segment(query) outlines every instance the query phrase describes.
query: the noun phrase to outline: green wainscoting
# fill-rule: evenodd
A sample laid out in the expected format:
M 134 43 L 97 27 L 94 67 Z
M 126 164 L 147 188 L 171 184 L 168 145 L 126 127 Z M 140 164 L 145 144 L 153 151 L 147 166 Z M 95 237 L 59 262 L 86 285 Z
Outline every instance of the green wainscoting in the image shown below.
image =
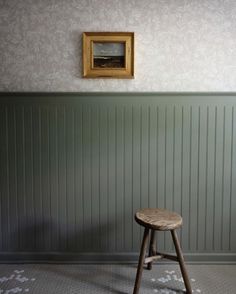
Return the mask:
M 236 93 L 176 93 L 0 93 L 0 260 L 5 261 L 74 261 L 78 262 L 111 261 L 136 261 L 140 245 L 142 231 L 133 219 L 134 212 L 142 207 L 164 207 L 182 214 L 184 221 L 183 229 L 179 233 L 186 258 L 191 261 L 208 262 L 236 262 Z M 160 250 L 173 251 L 170 235 L 160 232 L 158 236 Z

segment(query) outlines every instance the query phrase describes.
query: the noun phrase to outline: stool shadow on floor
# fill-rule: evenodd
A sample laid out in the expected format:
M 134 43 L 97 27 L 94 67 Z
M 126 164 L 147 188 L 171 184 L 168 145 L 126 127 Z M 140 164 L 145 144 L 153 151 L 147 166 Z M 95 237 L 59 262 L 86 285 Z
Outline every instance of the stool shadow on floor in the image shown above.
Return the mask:
M 124 294 L 128 294 L 132 292 L 135 276 L 135 267 L 132 265 L 86 265 L 82 264 L 74 265 L 58 265 L 52 264 L 50 265 L 43 265 L 39 266 L 39 270 L 48 275 L 51 281 L 63 280 L 66 287 L 67 283 L 71 287 L 72 284 L 74 289 L 89 289 L 88 293 L 105 293 Z M 166 293 L 162 291 L 168 291 L 173 294 L 182 294 L 181 287 L 173 287 L 175 286 L 160 283 L 157 277 L 155 283 L 152 282 L 150 271 L 148 271 L 149 278 L 144 273 L 144 277 L 141 289 L 141 293 L 145 292 L 150 293 L 150 291 L 158 293 Z M 156 276 L 161 277 L 160 273 L 156 273 L 155 265 L 151 276 Z
M 135 275 L 135 271 L 132 278 L 125 275 L 106 269 L 106 265 L 102 266 L 96 265 L 55 265 L 53 264 L 49 265 L 43 265 L 39 268 L 45 273 L 46 272 L 50 275 L 56 275 L 55 279 L 56 278 L 60 278 L 64 279 L 65 283 L 68 281 L 68 284 L 75 283 L 74 287 L 76 287 L 76 283 L 78 284 L 78 288 L 85 286 L 86 287 L 91 287 L 91 291 L 102 293 L 128 294 L 131 292 L 129 291 L 123 291 L 118 289 L 120 284 L 125 282 L 127 284 L 128 288 L 132 289 Z M 117 282 L 117 289 L 115 286 Z

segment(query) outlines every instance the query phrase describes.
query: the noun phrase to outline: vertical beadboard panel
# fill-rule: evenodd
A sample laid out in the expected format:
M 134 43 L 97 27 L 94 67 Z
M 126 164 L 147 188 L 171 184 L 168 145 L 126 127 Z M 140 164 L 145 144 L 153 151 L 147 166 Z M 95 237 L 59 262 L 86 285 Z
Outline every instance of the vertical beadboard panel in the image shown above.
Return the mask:
M 157 180 L 156 176 L 157 166 L 157 108 L 155 107 L 150 107 L 149 112 L 150 110 L 149 117 L 149 168 L 149 192 L 150 194 L 149 199 L 149 203 L 150 207 L 157 207 Z M 135 146 L 132 147 L 135 148 Z
M 1 178 L 1 243 L 2 251 L 7 251 L 8 246 L 9 242 L 9 234 L 10 230 L 9 223 L 9 205 L 8 201 L 9 197 L 8 190 L 8 179 L 7 181 L 8 173 L 8 155 L 7 157 L 8 149 L 8 143 L 7 134 L 8 130 L 7 126 L 7 115 L 8 111 L 7 107 L 3 106 L 2 108 L 1 106 L 0 126 L 1 130 L 1 142 L 0 146 L 1 154 L 1 174 L 0 172 Z
M 230 251 L 236 252 L 236 236 L 235 231 L 236 215 L 235 210 L 236 212 L 236 179 L 236 129 L 236 111 L 234 106 L 232 109 L 232 123 L 231 144 L 231 176 L 230 183 L 231 187 L 230 202 L 230 232 L 229 236 L 230 240 Z
M 116 250 L 120 251 L 124 250 L 124 225 L 125 227 L 124 218 L 124 107 L 118 106 L 116 110 L 116 230 L 117 234 L 116 237 L 116 243 L 117 247 Z
M 16 155 L 17 159 L 17 182 L 18 206 L 19 226 L 20 230 L 19 235 L 19 251 L 23 251 L 25 247 L 25 241 L 27 232 L 24 230 L 27 226 L 26 215 L 26 197 L 25 166 L 26 166 L 25 159 L 25 110 L 23 106 L 19 106 L 21 107 L 16 107 L 16 131 L 17 153 Z M 41 212 L 41 208 L 39 204 L 38 209 Z M 42 213 L 39 217 L 39 219 L 42 219 Z M 39 191 L 41 188 L 41 182 L 40 184 Z
M 3 224 L 4 222 L 3 231 L 4 231 L 3 238 L 3 250 L 8 251 L 9 251 L 9 247 L 11 246 L 10 241 L 11 236 L 12 232 L 11 228 L 10 211 L 10 192 L 9 171 L 9 156 L 10 158 L 9 151 L 9 115 L 10 107 L 6 107 L 5 112 L 3 118 L 3 128 L 4 126 L 3 141 L 4 147 L 3 154 L 4 158 L 3 165 L 4 170 L 3 177 L 3 197 L 2 206 Z M 13 110 L 12 107 L 11 110 Z
M 57 137 L 58 132 L 57 123 L 58 123 L 57 118 L 57 107 L 50 107 L 49 112 L 49 161 L 50 159 L 49 166 L 50 196 L 51 218 L 50 228 L 51 232 L 51 251 L 55 251 L 59 250 L 59 223 L 58 208 L 59 210 L 58 195 L 59 192 L 58 187 L 59 183 L 58 164 L 58 135 Z M 34 146 L 33 153 L 37 155 L 37 151 Z M 35 161 L 33 161 L 33 166 L 35 166 Z M 73 211 L 70 212 L 73 214 Z M 36 202 L 36 197 L 35 200 Z M 75 210 L 75 205 L 74 208 Z
M 157 193 L 157 198 L 158 196 L 157 203 L 158 207 L 164 208 L 166 203 L 165 193 L 166 191 L 166 164 L 165 166 L 166 160 L 166 152 L 165 148 L 166 144 L 166 107 L 161 105 L 158 109 L 157 131 L 158 135 L 157 144 L 158 144 L 157 148 L 158 152 L 157 159 L 158 162 L 157 167 L 157 180 L 158 184 Z M 164 250 L 164 238 L 163 234 L 158 234 L 158 246 L 160 250 Z
M 93 229 L 92 232 L 92 247 L 93 251 L 100 251 L 100 228 L 99 230 L 100 222 L 100 179 L 99 174 L 100 176 L 100 170 L 99 166 L 100 158 L 99 156 L 100 152 L 100 147 L 99 143 L 100 137 L 99 129 L 100 131 L 99 122 L 99 107 L 93 107 L 91 111 L 91 122 L 92 126 L 91 135 L 91 145 L 92 151 L 91 157 L 92 163 L 92 176 L 91 183 L 92 201 L 91 206 L 92 220 L 91 225 Z
M 231 194 L 230 189 L 231 191 L 231 166 L 232 156 L 231 152 L 232 144 L 231 142 L 232 138 L 232 107 L 224 106 L 224 138 L 223 140 L 224 144 L 223 148 L 224 152 L 223 178 L 222 201 L 222 218 L 221 231 L 222 229 L 221 236 L 221 246 L 222 250 L 226 249 L 230 250 L 230 210 Z
M 77 100 L 70 97 L 57 101 L 57 96 L 48 100 L 32 99 L 25 103 L 21 96 L 11 103 L 7 101 L 0 103 L 0 252 L 104 252 L 119 253 L 139 250 L 143 229 L 133 221 L 134 212 L 143 207 L 162 207 L 181 213 L 185 223 L 179 233 L 184 251 L 192 253 L 217 252 L 233 253 L 236 249 L 236 236 L 234 228 L 236 205 L 236 127 L 234 97 L 223 97 L 217 101 L 207 96 L 203 99 L 170 95 L 170 97 L 159 95 L 152 99 L 144 94 L 140 97 L 123 99 L 119 96 L 109 97 L 95 97 L 89 95 L 85 97 L 81 94 Z M 159 232 L 158 237 L 158 249 L 169 251 L 173 249 L 170 234 Z
M 203 251 L 205 246 L 204 242 L 205 234 L 205 228 L 204 230 L 201 228 L 205 227 L 206 202 L 206 172 L 207 168 L 206 164 L 208 159 L 207 156 L 207 150 L 206 146 L 207 138 L 207 108 L 201 106 L 199 109 L 199 124 L 198 141 L 199 145 L 198 156 L 198 185 L 197 189 L 198 205 L 198 213 L 197 218 L 198 222 L 197 233 L 197 249 Z
M 131 251 L 132 249 L 132 238 L 130 237 L 132 232 L 133 217 L 131 213 L 132 211 L 132 156 L 132 108 L 133 107 L 129 106 L 125 108 L 124 117 L 124 143 L 125 147 L 124 152 L 124 166 L 125 164 L 124 172 L 125 170 L 124 179 L 124 196 L 125 194 L 124 201 L 124 213 L 125 229 L 124 227 L 125 233 L 125 251 Z
M 36 251 L 43 251 L 43 240 L 44 242 L 43 233 L 43 229 L 42 225 L 43 217 L 42 191 L 41 164 L 41 157 L 42 159 L 41 150 L 41 111 L 40 107 L 36 106 L 32 108 L 32 112 L 33 146 L 33 172 L 34 176 L 33 181 L 33 191 L 35 202 L 34 213 L 34 217 L 35 229 L 34 227 L 35 235 L 34 246 Z M 17 140 L 17 152 L 18 150 L 17 159 L 17 167 L 18 183 L 19 215 L 22 215 L 23 201 L 22 187 L 21 168 L 21 160 L 22 156 L 20 152 L 21 148 L 21 143 L 20 129 L 17 129 L 17 136 L 19 136 Z M 20 121 L 21 117 L 19 112 L 17 108 L 18 117 L 17 115 L 17 126 L 20 125 Z M 54 194 L 54 198 L 56 198 L 58 194 Z M 21 221 L 22 216 L 18 219 Z M 21 245 L 21 250 L 24 250 L 22 246 Z M 21 222 L 19 224 L 21 227 Z
M 133 120 L 132 125 L 133 123 L 133 139 L 132 157 L 133 175 L 133 206 L 132 215 L 134 218 L 134 214 L 141 206 L 141 107 L 139 106 L 133 106 L 133 115 L 132 113 Z M 132 234 L 133 240 L 133 250 L 137 250 L 140 244 L 140 235 L 141 229 L 139 225 L 135 222 L 133 222 L 133 236 Z
M 1 105 L 0 108 L 0 137 L 2 141 L 3 135 L 3 123 L 4 113 L 4 109 Z M 0 223 L 3 223 L 2 213 L 3 197 L 3 192 L 1 188 L 0 193 Z M 2 225 L 0 225 L 0 251 L 4 250 L 3 249 L 3 232 Z M 0 144 L 0 166 L 3 167 L 3 144 Z M 3 187 L 3 168 L 1 168 L 0 171 L 0 187 Z
M 65 126 L 66 120 L 65 106 L 58 106 L 58 126 L 57 130 L 58 146 L 58 171 L 59 175 L 58 188 L 59 193 L 58 194 L 58 204 L 59 206 L 58 213 L 60 221 L 59 226 L 59 251 L 67 251 L 67 218 L 66 185 L 66 155 L 65 157 L 66 151 L 66 130 Z
M 140 148 L 141 154 L 140 153 L 141 159 L 140 157 L 141 171 L 141 206 L 142 208 L 149 207 L 149 167 L 148 162 L 149 154 L 148 156 L 149 150 L 149 134 L 150 136 L 149 129 L 149 107 L 145 105 L 143 105 L 141 111 L 141 130 L 140 128 L 141 136 L 141 144 Z
M 165 173 L 165 182 L 166 190 L 165 194 L 166 204 L 166 208 L 169 210 L 173 210 L 173 174 L 174 164 L 173 149 L 174 143 L 173 145 L 174 117 L 173 113 L 174 109 L 171 105 L 170 107 L 167 107 L 166 112 L 166 139 L 165 143 L 166 157 L 166 161 L 165 166 L 166 164 Z M 169 251 L 171 251 L 172 240 L 171 235 L 172 234 L 168 233 L 165 236 L 165 250 L 169 252 Z
M 191 234 L 190 241 L 190 249 L 195 252 L 197 249 L 197 239 L 198 217 L 198 192 L 199 170 L 199 166 L 198 162 L 199 154 L 199 112 L 200 111 L 199 107 L 194 105 L 195 106 L 191 106 L 190 113 L 190 131 L 191 129 L 190 138 L 191 154 L 190 161 L 191 159 L 190 174 L 190 207 L 189 209 L 191 214 L 191 218 L 189 220 L 189 225 Z
M 25 192 L 26 202 L 25 200 L 26 218 L 27 226 L 24 235 L 25 244 L 24 247 L 27 251 L 34 250 L 35 229 L 34 231 L 35 226 L 34 219 L 34 205 L 33 180 L 34 175 L 33 172 L 33 155 L 32 132 L 33 134 L 32 125 L 32 106 L 27 106 L 29 107 L 25 107 L 24 116 L 24 143 L 25 149 L 24 147 L 25 152 L 24 157 L 25 155 Z M 45 168 L 45 175 L 47 178 L 47 190 L 49 186 L 48 170 L 49 172 L 48 165 Z M 49 160 L 49 155 L 44 153 L 42 157 L 46 159 L 44 160 Z M 49 135 L 47 131 L 42 130 L 48 140 Z M 45 121 L 46 129 L 48 126 L 48 120 Z M 47 194 L 45 192 L 45 196 L 49 198 Z M 43 186 L 46 186 L 46 183 L 43 183 Z M 44 206 L 48 207 L 48 203 Z M 48 235 L 50 239 L 50 231 Z M 8 132 L 11 134 L 11 131 Z M 50 246 L 47 247 L 50 249 Z M 50 219 L 49 222 L 50 224 Z
M 43 213 L 42 223 L 43 245 L 44 250 L 50 251 L 51 245 L 51 233 L 50 229 L 51 217 L 51 205 L 49 189 L 50 182 L 49 173 L 49 111 L 48 107 L 42 107 L 41 112 L 41 151 L 40 149 L 41 155 L 41 173 L 42 195 L 42 215 Z M 27 118 L 27 111 L 25 108 L 25 142 L 28 138 L 27 133 L 28 133 L 27 128 L 28 123 Z M 29 204 L 28 203 L 28 198 L 26 194 L 26 210 L 27 220 L 29 220 L 28 211 Z M 28 182 L 28 166 L 26 167 L 26 183 Z M 27 155 L 28 146 L 27 148 L 28 142 L 25 145 L 25 152 Z M 26 161 L 27 165 L 28 165 L 27 160 Z M 29 230 L 27 233 L 31 232 Z M 26 184 L 27 188 L 28 185 Z
M 83 236 L 80 237 L 84 239 L 84 248 L 89 251 L 91 244 L 92 235 L 91 226 L 91 195 L 91 183 L 90 185 L 91 179 L 91 109 L 89 105 L 84 105 L 82 111 L 82 122 L 83 150 L 82 160 L 83 164 L 83 202 Z M 101 174 L 101 164 L 100 166 L 100 176 Z M 101 176 L 100 181 L 101 183 Z M 99 232 L 102 233 L 104 232 Z
M 223 180 L 224 176 L 223 172 L 224 162 L 224 145 L 225 115 L 225 111 L 224 107 L 218 106 L 216 108 L 216 123 L 215 146 L 216 150 L 215 159 L 215 177 L 214 210 L 214 250 L 221 250 L 222 226 L 222 206 Z
M 214 175 L 215 165 L 215 130 L 216 126 L 215 121 L 215 111 L 214 107 L 207 106 L 207 144 L 206 155 L 207 159 L 206 164 L 206 208 L 204 222 L 205 220 L 205 251 L 212 250 L 214 242 L 213 238 L 214 234 L 213 228 L 214 224 L 214 193 L 215 189 L 214 185 L 215 181 Z
M 8 246 L 9 251 L 11 251 L 18 247 L 18 220 L 17 197 L 17 193 L 16 186 L 17 188 L 16 177 L 16 136 L 15 113 L 15 108 L 11 108 L 11 109 L 8 113 L 8 123 L 7 121 L 8 129 L 8 150 L 9 148 L 8 154 L 9 170 L 8 168 L 9 178 L 9 217 L 10 229 L 9 248 Z
M 116 213 L 116 164 L 115 166 L 116 160 L 116 111 L 114 107 L 108 109 L 108 165 L 108 230 L 109 234 L 108 245 L 108 250 L 111 252 L 115 252 L 116 244 L 116 221 L 115 217 Z M 97 190 L 96 186 L 94 190 L 97 194 Z M 132 238 L 129 239 L 132 241 Z M 91 145 L 94 146 L 94 144 Z M 98 207 L 98 205 L 95 206 Z M 95 157 L 96 159 L 96 154 Z
M 190 173 L 190 139 L 189 141 L 190 135 L 190 124 L 191 114 L 189 106 L 185 106 L 183 109 L 182 114 L 182 137 L 183 135 L 182 142 L 182 193 L 181 210 L 181 214 L 183 218 L 184 224 L 182 231 L 182 236 L 183 250 L 186 251 L 189 247 L 189 222 L 186 220 L 189 220 L 190 216 L 190 209 L 189 211 L 190 199 L 189 195 L 190 185 L 189 177 Z
M 84 188 L 83 177 L 83 117 L 82 106 L 78 107 L 75 107 L 75 118 L 74 123 L 75 123 L 74 127 L 75 133 L 74 141 L 75 145 L 75 194 L 75 223 L 76 228 L 75 231 L 76 234 L 75 239 L 76 250 L 80 251 L 83 250 L 84 242 L 84 237 L 83 239 L 84 232 L 84 228 L 83 226 L 84 222 L 83 199 L 83 192 Z M 94 170 L 98 168 L 93 159 Z M 94 126 L 94 132 L 98 131 Z M 95 148 L 98 149 L 98 143 Z M 94 186 L 94 182 L 92 182 L 93 188 Z M 99 193 L 97 188 L 97 194 Z M 99 224 L 98 220 L 96 224 Z M 99 187 L 97 185 L 95 188 Z
M 182 194 L 182 155 L 183 157 L 182 150 L 182 131 L 183 111 L 182 106 L 178 105 L 174 106 L 174 135 L 175 133 L 174 140 L 175 143 L 174 148 L 174 160 L 175 158 L 174 167 L 174 172 L 173 193 L 173 210 L 179 213 L 181 213 L 181 208 L 182 204 L 181 200 Z
M 75 168 L 74 161 L 75 155 L 74 157 L 75 152 L 74 147 L 75 146 L 74 139 L 74 111 L 72 107 L 67 107 L 66 112 L 67 113 L 66 118 L 66 184 L 67 206 L 67 219 L 68 247 L 68 251 L 76 251 L 75 238 L 75 213 L 76 215 L 75 206 L 75 202 L 74 179 L 74 174 Z
M 108 247 L 108 140 L 107 136 L 108 132 L 108 114 L 107 109 L 106 107 L 100 108 L 99 115 L 99 154 L 99 172 L 100 202 L 100 211 L 99 209 L 100 217 L 100 230 L 99 235 L 100 241 L 101 251 L 107 251 Z M 124 180 L 124 165 L 123 167 L 122 174 Z M 124 213 L 124 201 L 122 209 Z M 122 147 L 124 150 L 124 142 Z M 124 181 L 123 183 L 123 191 L 124 189 Z M 123 222 L 124 220 L 124 214 L 123 215 Z M 123 135 L 124 133 L 124 127 L 123 129 Z M 123 236 L 123 242 L 124 240 L 124 234 Z M 123 122 L 124 124 L 124 119 Z

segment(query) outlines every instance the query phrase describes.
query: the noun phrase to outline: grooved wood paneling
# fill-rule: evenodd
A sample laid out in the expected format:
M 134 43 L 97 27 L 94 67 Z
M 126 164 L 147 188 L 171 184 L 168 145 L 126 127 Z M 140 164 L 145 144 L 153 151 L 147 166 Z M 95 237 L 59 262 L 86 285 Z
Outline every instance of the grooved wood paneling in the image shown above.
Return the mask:
M 235 103 L 236 95 L 150 94 L 125 95 L 101 94 L 43 94 L 1 94 L 0 101 L 0 252 L 109 252 L 118 253 L 139 251 L 142 230 L 133 220 L 134 213 L 137 209 L 147 207 L 165 207 L 180 213 L 184 219 L 184 225 L 180 235 L 184 251 L 192 253 L 236 253 L 236 234 L 234 229 L 236 210 L 236 126 Z M 160 250 L 172 251 L 173 247 L 168 233 L 160 233 L 158 238 Z

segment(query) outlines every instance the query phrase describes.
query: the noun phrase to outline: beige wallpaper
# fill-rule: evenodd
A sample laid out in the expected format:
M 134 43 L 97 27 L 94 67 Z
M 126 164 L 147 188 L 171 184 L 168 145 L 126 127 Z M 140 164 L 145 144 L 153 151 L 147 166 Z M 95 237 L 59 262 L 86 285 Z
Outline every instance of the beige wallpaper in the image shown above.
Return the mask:
M 231 0 L 0 0 L 0 91 L 236 91 L 236 0 Z M 135 46 L 135 80 L 81 79 L 81 35 L 82 31 L 134 31 L 136 39 Z

